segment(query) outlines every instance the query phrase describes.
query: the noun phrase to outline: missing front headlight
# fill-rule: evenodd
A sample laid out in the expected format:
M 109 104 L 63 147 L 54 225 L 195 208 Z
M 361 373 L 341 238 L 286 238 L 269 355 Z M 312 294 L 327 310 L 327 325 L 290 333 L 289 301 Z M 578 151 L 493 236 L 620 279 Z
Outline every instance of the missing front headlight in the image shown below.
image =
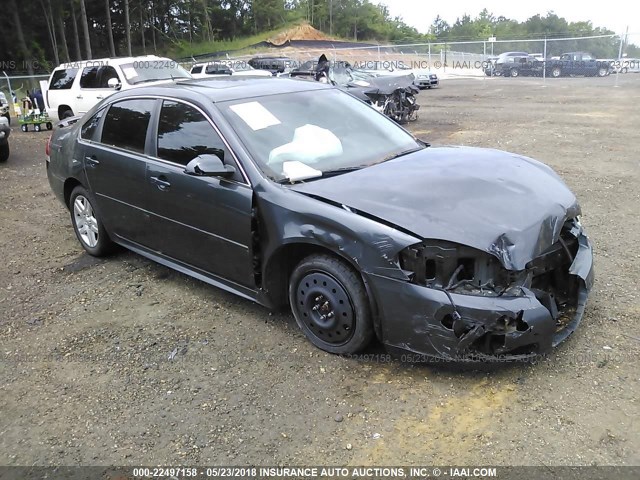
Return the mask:
M 501 295 L 517 296 L 521 294 L 520 286 L 526 281 L 526 273 L 508 271 L 500 263 L 498 259 L 484 252 L 465 246 L 443 241 L 427 241 L 410 247 L 401 252 L 400 257 L 401 266 L 404 270 L 412 272 L 411 279 L 414 283 L 432 288 L 442 289 L 461 294 L 494 296 Z

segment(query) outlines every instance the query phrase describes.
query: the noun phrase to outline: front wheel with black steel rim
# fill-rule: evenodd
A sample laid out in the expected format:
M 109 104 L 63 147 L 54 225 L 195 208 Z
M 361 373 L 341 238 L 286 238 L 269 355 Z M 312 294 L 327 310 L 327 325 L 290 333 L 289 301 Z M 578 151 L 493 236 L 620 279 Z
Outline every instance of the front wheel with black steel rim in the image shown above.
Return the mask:
M 70 199 L 70 209 L 72 222 L 76 235 L 82 246 L 90 255 L 98 257 L 106 255 L 112 250 L 113 244 L 106 231 L 94 207 L 93 197 L 83 187 L 79 186 L 73 190 Z
M 349 354 L 358 352 L 368 345 L 373 337 L 370 305 L 362 279 L 353 269 L 342 261 L 329 255 L 317 254 L 306 258 L 293 270 L 289 284 L 289 299 L 292 311 L 299 326 L 310 341 L 319 348 L 328 352 L 338 354 Z

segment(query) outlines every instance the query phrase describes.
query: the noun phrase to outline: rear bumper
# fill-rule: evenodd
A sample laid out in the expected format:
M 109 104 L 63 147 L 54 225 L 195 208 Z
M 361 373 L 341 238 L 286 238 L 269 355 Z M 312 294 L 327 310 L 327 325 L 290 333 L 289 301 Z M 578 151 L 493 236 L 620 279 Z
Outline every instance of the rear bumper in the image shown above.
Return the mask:
M 376 275 L 369 275 L 367 279 L 375 295 L 381 321 L 381 340 L 387 346 L 419 357 L 450 361 L 506 361 L 529 360 L 547 352 L 568 338 L 578 326 L 584 313 L 587 299 L 593 280 L 593 262 L 592 249 L 586 236 L 580 233 L 578 251 L 568 273 L 579 278 L 572 308 L 560 313 L 547 303 L 544 297 L 525 288 L 521 297 L 476 296 L 450 293 L 451 301 L 444 291 Z M 461 318 L 456 320 L 452 299 Z
M 64 179 L 59 177 L 55 175 L 51 167 L 51 163 L 49 158 L 47 158 L 45 163 L 46 165 L 47 176 L 51 189 L 55 195 L 58 200 L 66 206 L 66 203 L 64 195 Z

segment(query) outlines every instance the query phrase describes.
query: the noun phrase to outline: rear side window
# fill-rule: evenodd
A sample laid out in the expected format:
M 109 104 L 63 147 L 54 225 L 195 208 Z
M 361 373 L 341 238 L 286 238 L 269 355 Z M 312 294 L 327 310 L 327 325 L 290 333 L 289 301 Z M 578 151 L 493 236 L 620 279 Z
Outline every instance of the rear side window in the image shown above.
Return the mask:
M 202 66 L 197 66 L 192 68 L 190 73 L 193 74 L 198 74 L 202 72 Z
M 157 153 L 158 158 L 183 165 L 187 165 L 191 160 L 202 154 L 213 154 L 224 160 L 224 142 L 202 113 L 190 105 L 178 102 L 164 100 L 159 119 Z
M 106 109 L 103 109 L 98 112 L 88 121 L 84 124 L 81 130 L 81 138 L 88 140 L 95 140 L 97 130 L 101 119 Z
M 108 79 L 114 78 L 121 82 L 114 67 L 110 66 L 101 66 L 99 67 L 95 66 L 83 69 L 80 80 L 80 87 L 89 89 L 94 88 L 108 88 Z
M 232 73 L 230 69 L 230 68 L 225 65 L 217 64 L 213 64 L 215 65 L 208 65 L 205 72 L 206 74 L 215 75 L 231 75 Z
M 83 69 L 80 80 L 80 88 L 99 88 L 99 84 L 98 75 L 99 67 L 95 66 L 93 67 L 88 67 Z
M 148 126 L 155 100 L 151 99 L 136 99 L 134 100 L 126 100 L 113 104 L 109 109 L 106 115 L 102 131 L 101 143 L 140 153 L 144 153 L 144 150 Z
M 50 82 L 49 90 L 56 90 L 71 89 L 74 80 L 78 72 L 78 68 L 69 68 L 55 71 Z

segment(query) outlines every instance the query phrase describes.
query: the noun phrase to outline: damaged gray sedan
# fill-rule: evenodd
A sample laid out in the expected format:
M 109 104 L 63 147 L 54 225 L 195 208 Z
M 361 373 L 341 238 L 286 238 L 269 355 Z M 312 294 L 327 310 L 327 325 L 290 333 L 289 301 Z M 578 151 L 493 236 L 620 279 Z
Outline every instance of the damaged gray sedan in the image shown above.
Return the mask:
M 548 351 L 574 332 L 583 315 L 593 279 L 591 246 L 580 222 L 580 208 L 574 195 L 551 169 L 535 160 L 495 150 L 459 147 L 430 148 L 389 119 L 347 93 L 325 85 L 289 79 L 229 78 L 147 87 L 111 95 L 82 118 L 65 120 L 55 131 L 48 147 L 47 171 L 52 190 L 67 207 L 80 244 L 92 255 L 106 255 L 115 243 L 179 271 L 272 308 L 289 305 L 300 328 L 314 345 L 331 353 L 348 354 L 363 350 L 376 336 L 387 348 L 445 359 L 527 358 Z

